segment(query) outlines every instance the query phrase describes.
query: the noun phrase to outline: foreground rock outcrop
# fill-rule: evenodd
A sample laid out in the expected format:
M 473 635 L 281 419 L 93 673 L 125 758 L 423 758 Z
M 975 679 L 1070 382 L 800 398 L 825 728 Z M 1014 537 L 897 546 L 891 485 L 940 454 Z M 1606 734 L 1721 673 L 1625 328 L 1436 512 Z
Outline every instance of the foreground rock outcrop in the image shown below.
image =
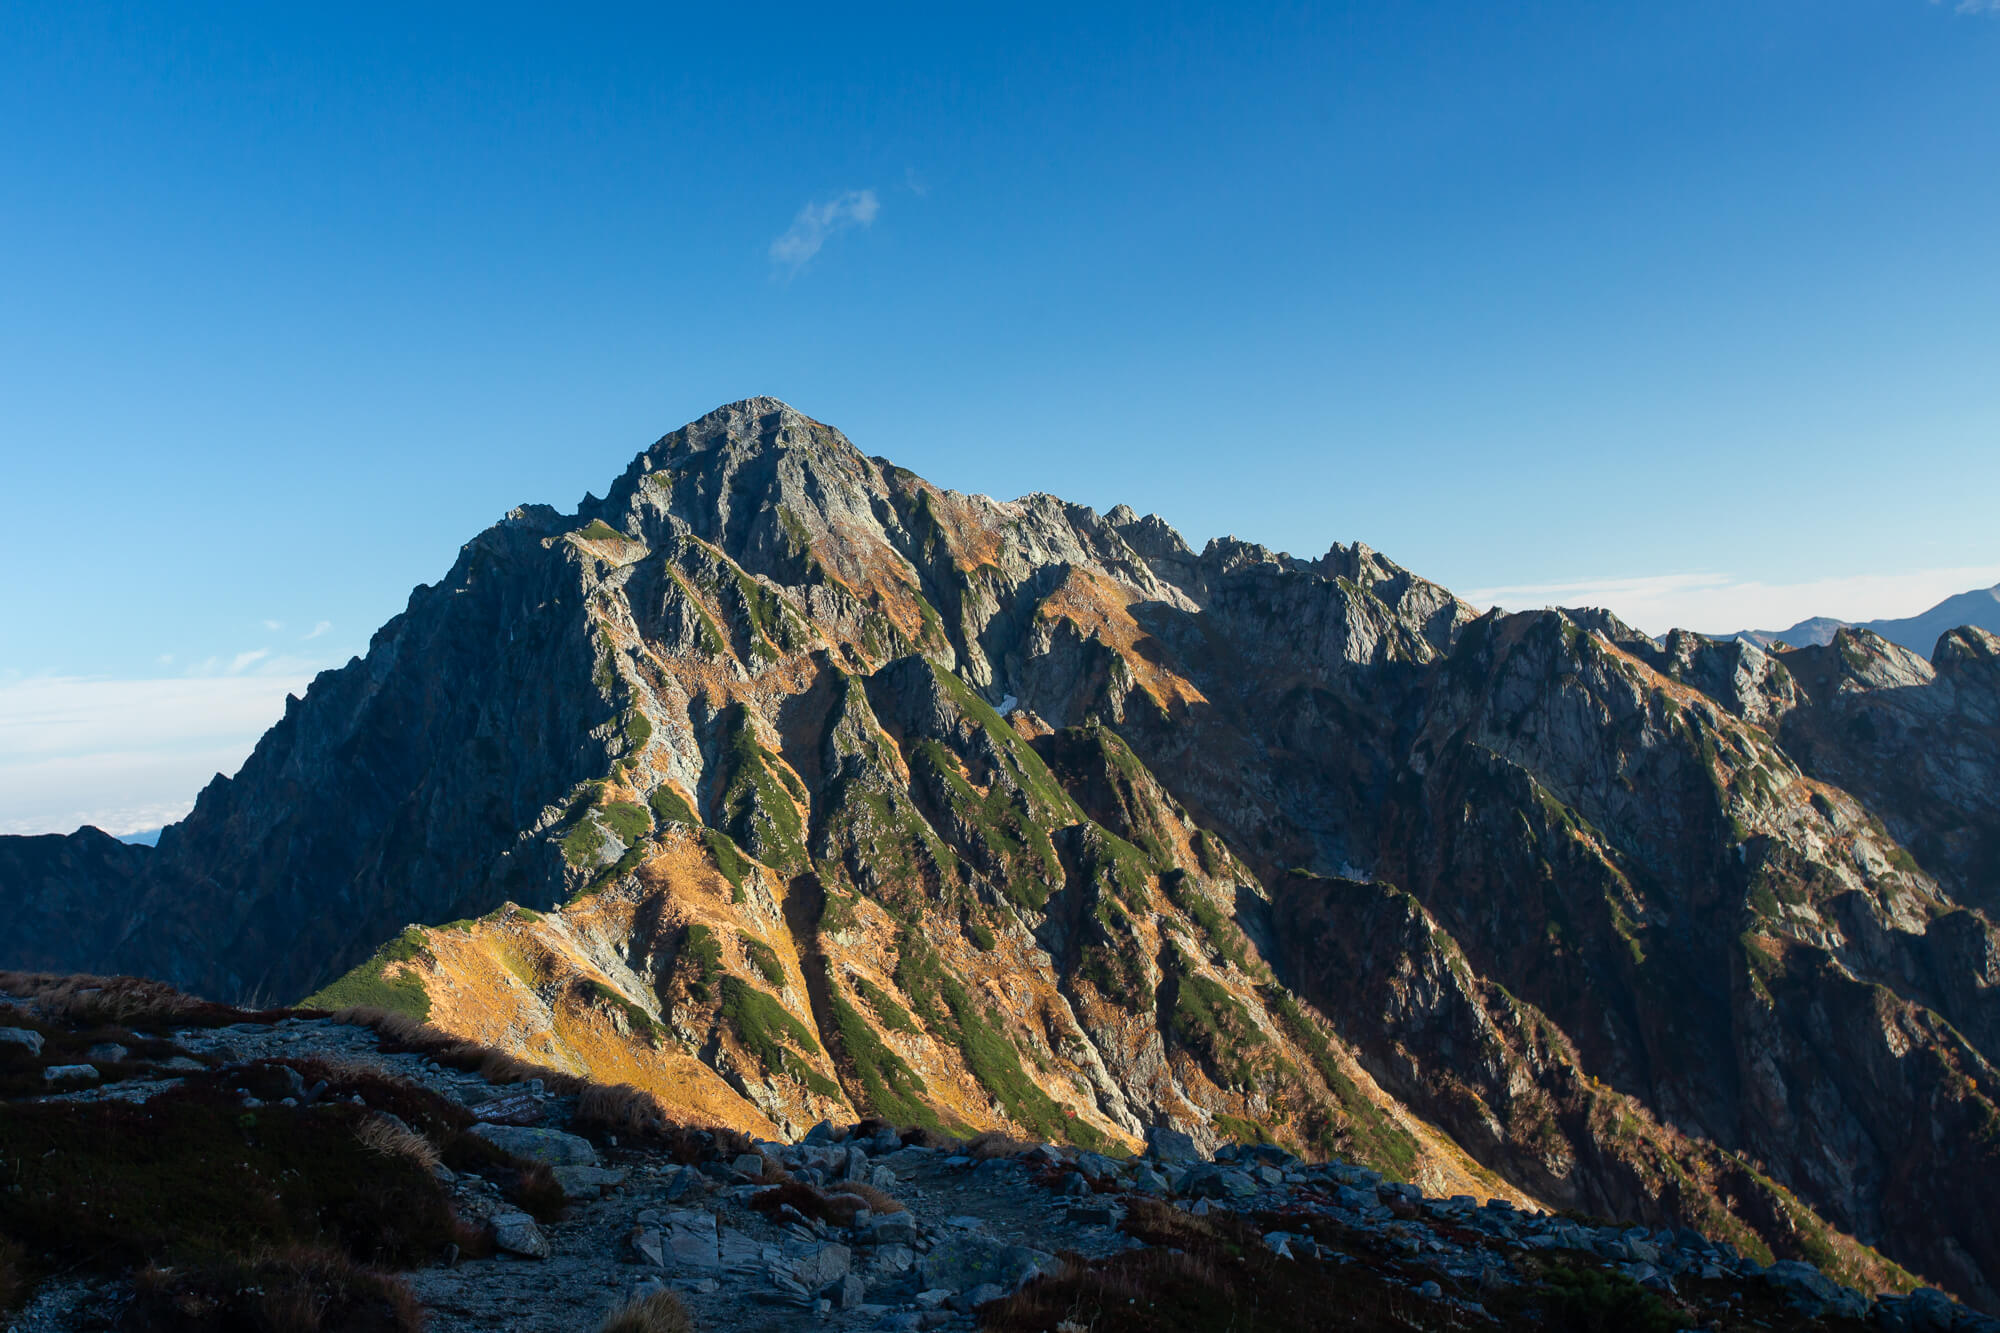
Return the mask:
M 1858 1290 L 1908 1286 L 1908 1270 L 1999 1309 L 2000 1232 L 1987 1224 L 2000 1179 L 1996 934 L 2000 654 L 1983 630 L 1947 634 L 1930 663 L 1857 631 L 1796 652 L 1677 634 L 1658 644 L 1597 611 L 1484 614 L 1358 544 L 1306 561 L 1229 539 L 1194 553 L 1160 520 L 1032 496 L 1008 503 L 940 490 L 772 399 L 750 399 L 664 437 L 573 516 L 527 506 L 467 544 L 451 572 L 378 633 L 367 657 L 319 678 L 233 779 L 218 779 L 150 854 L 94 837 L 0 841 L 0 903 L 22 905 L 12 956 L 38 967 L 129 969 L 210 993 L 381 1005 L 562 1071 L 648 1089 L 681 1121 L 781 1141 L 867 1116 L 955 1135 L 994 1129 L 1110 1153 L 1172 1128 L 1209 1153 L 1238 1142 L 1356 1163 L 1422 1189 L 1692 1228 L 1761 1262 L 1810 1260 Z
M 708 1330 L 1050 1328 L 1149 1330 L 1439 1327 L 1992 1330 L 2000 1325 L 1928 1289 L 1874 1299 L 1801 1262 L 1761 1263 L 1693 1231 L 1621 1225 L 1467 1196 L 1440 1198 L 1345 1160 L 1309 1163 L 1269 1144 L 1202 1153 L 1186 1134 L 1157 1129 L 1141 1155 L 1116 1157 L 989 1134 L 965 1141 L 883 1123 L 817 1124 L 796 1143 L 675 1129 L 647 1094 L 582 1083 L 391 1015 L 226 1011 L 127 980 L 0 975 L 0 1145 L 9 1187 L 0 1191 L 0 1312 L 16 1330 L 289 1329 L 572 1332 L 646 1303 L 667 1326 Z M 106 1136 L 107 1125 L 144 1122 L 148 1136 Z M 31 1151 L 67 1134 L 61 1158 Z

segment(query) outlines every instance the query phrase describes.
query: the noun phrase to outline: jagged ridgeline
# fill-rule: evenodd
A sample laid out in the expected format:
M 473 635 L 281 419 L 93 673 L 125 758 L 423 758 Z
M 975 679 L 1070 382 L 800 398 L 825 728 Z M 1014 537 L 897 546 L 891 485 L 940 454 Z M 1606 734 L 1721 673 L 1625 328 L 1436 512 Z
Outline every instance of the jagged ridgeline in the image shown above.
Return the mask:
M 1928 662 L 1864 632 L 1795 652 L 1675 635 L 1660 646 L 1598 611 L 1484 615 L 1359 544 L 1308 562 L 1228 539 L 1195 554 L 1161 520 L 1033 496 L 1007 503 L 938 489 L 773 399 L 750 399 L 664 437 L 575 515 L 526 506 L 480 536 L 345 668 L 322 674 L 233 779 L 218 778 L 150 853 L 100 836 L 0 840 L 11 965 L 149 973 L 213 995 L 387 1006 L 548 1065 L 650 1089 L 687 1118 L 791 1137 L 819 1119 L 860 1117 L 1134 1149 L 1154 1126 L 1353 1159 L 1426 1187 L 1696 1228 L 1760 1257 L 1805 1257 L 1860 1287 L 1908 1286 L 1912 1270 L 1991 1306 L 2000 1253 L 1989 1202 L 2000 1195 L 2000 941 L 2000 643 L 1976 629 L 1951 632 Z

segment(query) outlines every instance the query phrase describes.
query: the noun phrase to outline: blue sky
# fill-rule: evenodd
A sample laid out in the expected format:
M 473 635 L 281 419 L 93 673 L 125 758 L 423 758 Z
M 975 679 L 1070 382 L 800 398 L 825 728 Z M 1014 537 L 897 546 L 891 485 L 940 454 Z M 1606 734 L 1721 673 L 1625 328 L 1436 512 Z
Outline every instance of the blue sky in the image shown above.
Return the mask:
M 503 6 L 99 6 L 16 2 L 0 12 L 0 773 L 0 830 L 156 823 L 241 758 L 288 688 L 348 656 L 478 529 L 524 500 L 571 506 L 651 439 L 725 400 L 771 392 L 939 483 L 1008 497 L 1035 489 L 1162 513 L 1196 543 L 1226 532 L 1307 554 L 1356 537 L 1466 594 L 1510 605 L 1599 600 L 1654 631 L 1905 613 L 2000 575 L 2000 10 L 1926 0 L 1737 0 L 1670 4 L 916 7 L 857 16 L 824 5 L 733 16 L 600 7 L 583 16 Z

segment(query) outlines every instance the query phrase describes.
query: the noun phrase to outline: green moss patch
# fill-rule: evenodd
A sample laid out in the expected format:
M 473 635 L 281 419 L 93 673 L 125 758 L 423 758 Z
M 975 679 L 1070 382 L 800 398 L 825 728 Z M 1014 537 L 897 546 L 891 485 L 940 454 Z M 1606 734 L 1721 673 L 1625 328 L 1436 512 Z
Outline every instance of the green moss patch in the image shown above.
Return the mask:
M 746 706 L 733 705 L 723 717 L 721 766 L 724 775 L 717 813 L 723 829 L 761 861 L 792 875 L 806 866 L 802 820 L 788 783 L 778 775 L 783 764 L 759 744 Z
M 400 935 L 381 946 L 371 958 L 300 1002 L 302 1008 L 337 1010 L 350 1007 L 373 1007 L 407 1015 L 420 1021 L 427 1021 L 432 1003 L 420 977 L 407 970 L 390 977 L 387 970 L 393 964 L 411 962 L 423 951 L 424 935 L 418 927 L 409 927 Z
M 687 802 L 675 788 L 663 783 L 648 796 L 648 804 L 653 813 L 656 826 L 663 827 L 670 824 L 680 824 L 698 827 L 701 822 Z
M 836 989 L 830 998 L 836 1030 L 843 1054 L 860 1088 L 861 1107 L 897 1126 L 944 1129 L 937 1112 L 928 1103 L 926 1085 L 901 1057 L 887 1047 L 854 1006 Z
M 746 932 L 739 932 L 739 942 L 751 964 L 775 987 L 784 988 L 788 980 L 786 971 L 777 952 L 769 943 Z
M 682 970 L 687 973 L 687 990 L 696 1001 L 706 1002 L 711 996 L 711 989 L 722 972 L 722 954 L 720 941 L 708 926 L 696 922 L 687 927 L 677 961 Z

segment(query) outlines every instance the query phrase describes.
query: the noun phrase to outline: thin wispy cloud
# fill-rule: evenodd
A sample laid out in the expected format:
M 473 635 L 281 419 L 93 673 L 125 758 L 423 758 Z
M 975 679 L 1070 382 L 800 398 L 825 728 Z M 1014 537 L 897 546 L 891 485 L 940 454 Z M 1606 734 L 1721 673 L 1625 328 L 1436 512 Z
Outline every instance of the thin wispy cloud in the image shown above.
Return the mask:
M 276 632 L 281 631 L 284 627 L 284 623 L 282 620 L 270 619 L 265 619 L 262 623 L 265 629 L 272 632 Z
M 238 675 L 249 667 L 270 656 L 270 649 L 261 649 L 238 653 L 232 660 L 227 670 L 227 674 Z
M 1475 589 L 1462 594 L 1472 604 L 1518 610 L 1558 605 L 1601 607 L 1655 636 L 1679 627 L 1707 633 L 1784 629 L 1817 615 L 1850 621 L 1916 616 L 1947 596 L 2000 582 L 2000 564 L 1827 578 L 1791 583 L 1772 583 L 1725 573 L 1693 572 L 1623 578 L 1580 578 L 1569 581 Z
M 768 252 L 771 262 L 795 274 L 816 256 L 832 236 L 857 227 L 867 228 L 880 212 L 880 203 L 874 189 L 863 189 L 844 193 L 828 201 L 810 203 L 802 209 L 788 229 L 770 244 Z
M 301 637 L 301 641 L 309 641 L 322 636 L 332 628 L 332 623 L 326 620 L 322 620 L 315 623 L 312 629 Z
M 1968 15 L 1977 14 L 1991 14 L 2000 15 L 2000 0 L 1956 0 L 1951 5 L 1955 13 Z M 1948 3 L 1950 0 L 1930 0 L 1933 5 Z

